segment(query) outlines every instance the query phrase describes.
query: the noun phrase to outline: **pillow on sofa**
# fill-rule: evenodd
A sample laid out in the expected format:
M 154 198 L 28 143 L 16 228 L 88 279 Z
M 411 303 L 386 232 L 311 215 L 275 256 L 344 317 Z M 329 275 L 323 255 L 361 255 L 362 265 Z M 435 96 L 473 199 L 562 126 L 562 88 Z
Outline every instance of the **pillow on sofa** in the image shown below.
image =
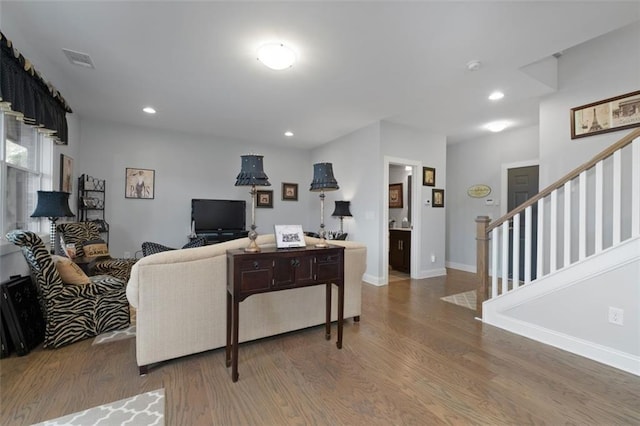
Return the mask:
M 100 258 L 106 257 L 110 257 L 109 250 L 107 245 L 104 240 L 100 239 L 83 242 L 82 247 L 84 254 L 82 261 L 88 263 Z
M 52 255 L 52 259 L 57 270 L 64 284 L 80 285 L 90 284 L 90 279 L 82 270 L 79 266 L 68 258 L 56 255 Z
M 152 242 L 142 242 L 142 249 L 143 257 L 162 252 L 176 249 L 171 247 L 165 246 L 161 244 Z M 197 237 L 192 240 L 183 246 L 182 249 L 190 248 L 201 247 L 206 245 L 207 241 L 205 237 Z

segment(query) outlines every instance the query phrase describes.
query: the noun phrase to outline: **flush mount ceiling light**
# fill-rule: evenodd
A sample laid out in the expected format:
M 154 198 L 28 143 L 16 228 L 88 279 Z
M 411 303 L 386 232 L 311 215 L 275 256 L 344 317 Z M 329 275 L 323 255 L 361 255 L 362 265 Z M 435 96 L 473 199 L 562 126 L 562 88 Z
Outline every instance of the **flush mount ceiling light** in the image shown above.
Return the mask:
M 294 136 L 293 132 L 289 131 L 286 131 L 284 134 L 285 136 L 290 137 Z
M 499 91 L 494 91 L 489 95 L 488 99 L 494 101 L 502 99 L 504 97 L 504 93 Z
M 499 132 L 503 131 L 507 126 L 508 128 L 508 123 L 505 121 L 496 121 L 486 124 L 484 127 L 492 132 Z
M 270 69 L 277 70 L 283 70 L 292 66 L 296 59 L 294 51 L 290 48 L 281 43 L 268 43 L 259 47 L 258 52 L 258 60 Z
M 470 71 L 476 71 L 480 69 L 482 64 L 481 63 L 479 60 L 472 60 L 467 63 L 466 66 L 469 72 Z
M 143 107 L 143 112 L 144 112 L 148 114 L 155 114 L 156 112 L 156 110 L 154 108 L 150 107 L 145 107 L 144 109 Z

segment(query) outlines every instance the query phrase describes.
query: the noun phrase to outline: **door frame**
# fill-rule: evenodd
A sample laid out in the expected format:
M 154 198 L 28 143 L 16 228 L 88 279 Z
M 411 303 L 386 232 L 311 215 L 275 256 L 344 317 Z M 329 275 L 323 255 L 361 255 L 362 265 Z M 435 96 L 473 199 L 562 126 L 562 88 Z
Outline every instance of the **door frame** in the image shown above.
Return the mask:
M 533 166 L 540 166 L 539 159 L 534 159 L 530 160 L 526 160 L 517 162 L 509 163 L 505 163 L 501 164 L 501 178 L 500 211 L 500 216 L 505 215 L 508 211 L 508 170 L 510 169 Z M 494 220 L 498 218 L 491 218 Z M 540 191 L 540 188 L 537 189 Z
M 383 279 L 380 285 L 388 285 L 389 281 L 389 243 L 388 239 L 389 231 L 389 214 L 388 209 L 389 197 L 388 193 L 389 183 L 389 169 L 390 165 L 412 166 L 412 182 L 411 195 L 412 199 L 411 214 L 412 219 L 411 223 L 412 227 L 411 259 L 410 276 L 412 278 L 418 277 L 421 265 L 419 265 L 420 255 L 420 239 L 413 236 L 421 236 L 422 210 L 422 185 L 418 183 L 419 179 L 415 178 L 422 175 L 422 162 L 414 160 L 407 159 L 389 156 L 384 156 L 383 161 L 383 187 L 382 223 L 383 231 L 381 237 L 379 258 L 383 261 L 382 269 Z

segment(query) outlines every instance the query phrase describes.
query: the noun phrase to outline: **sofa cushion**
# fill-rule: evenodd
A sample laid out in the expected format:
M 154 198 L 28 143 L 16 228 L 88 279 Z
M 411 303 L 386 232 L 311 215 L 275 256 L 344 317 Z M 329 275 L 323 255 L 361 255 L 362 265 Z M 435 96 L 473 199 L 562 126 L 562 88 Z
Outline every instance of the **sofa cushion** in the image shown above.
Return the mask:
M 81 261 L 87 263 L 105 257 L 110 257 L 109 250 L 107 245 L 105 241 L 101 239 L 96 239 L 88 241 L 82 243 L 82 245 L 84 256 Z
M 76 263 L 65 257 L 56 255 L 52 255 L 52 259 L 59 274 L 64 284 L 81 285 L 89 284 L 91 281 L 89 278 Z

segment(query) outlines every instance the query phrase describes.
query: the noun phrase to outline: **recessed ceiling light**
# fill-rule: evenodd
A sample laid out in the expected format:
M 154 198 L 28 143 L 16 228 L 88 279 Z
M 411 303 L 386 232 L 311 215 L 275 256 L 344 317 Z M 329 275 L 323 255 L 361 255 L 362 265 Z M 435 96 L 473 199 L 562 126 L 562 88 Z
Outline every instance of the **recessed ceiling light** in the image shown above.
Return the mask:
M 504 93 L 499 91 L 494 91 L 489 95 L 488 99 L 494 101 L 502 99 L 504 97 Z
M 484 127 L 489 130 L 493 132 L 499 132 L 503 131 L 507 126 L 508 128 L 508 123 L 505 121 L 494 121 L 496 122 L 491 122 L 485 125 Z
M 150 114 L 155 114 L 156 112 L 156 110 L 154 108 L 150 107 L 145 107 L 144 109 L 143 107 L 143 112 Z
M 259 47 L 258 52 L 258 60 L 262 62 L 267 67 L 274 70 L 282 70 L 292 66 L 296 59 L 294 51 L 290 48 L 281 43 L 268 43 Z
M 292 137 L 294 135 L 293 132 L 289 131 L 287 131 L 283 134 L 288 137 Z

